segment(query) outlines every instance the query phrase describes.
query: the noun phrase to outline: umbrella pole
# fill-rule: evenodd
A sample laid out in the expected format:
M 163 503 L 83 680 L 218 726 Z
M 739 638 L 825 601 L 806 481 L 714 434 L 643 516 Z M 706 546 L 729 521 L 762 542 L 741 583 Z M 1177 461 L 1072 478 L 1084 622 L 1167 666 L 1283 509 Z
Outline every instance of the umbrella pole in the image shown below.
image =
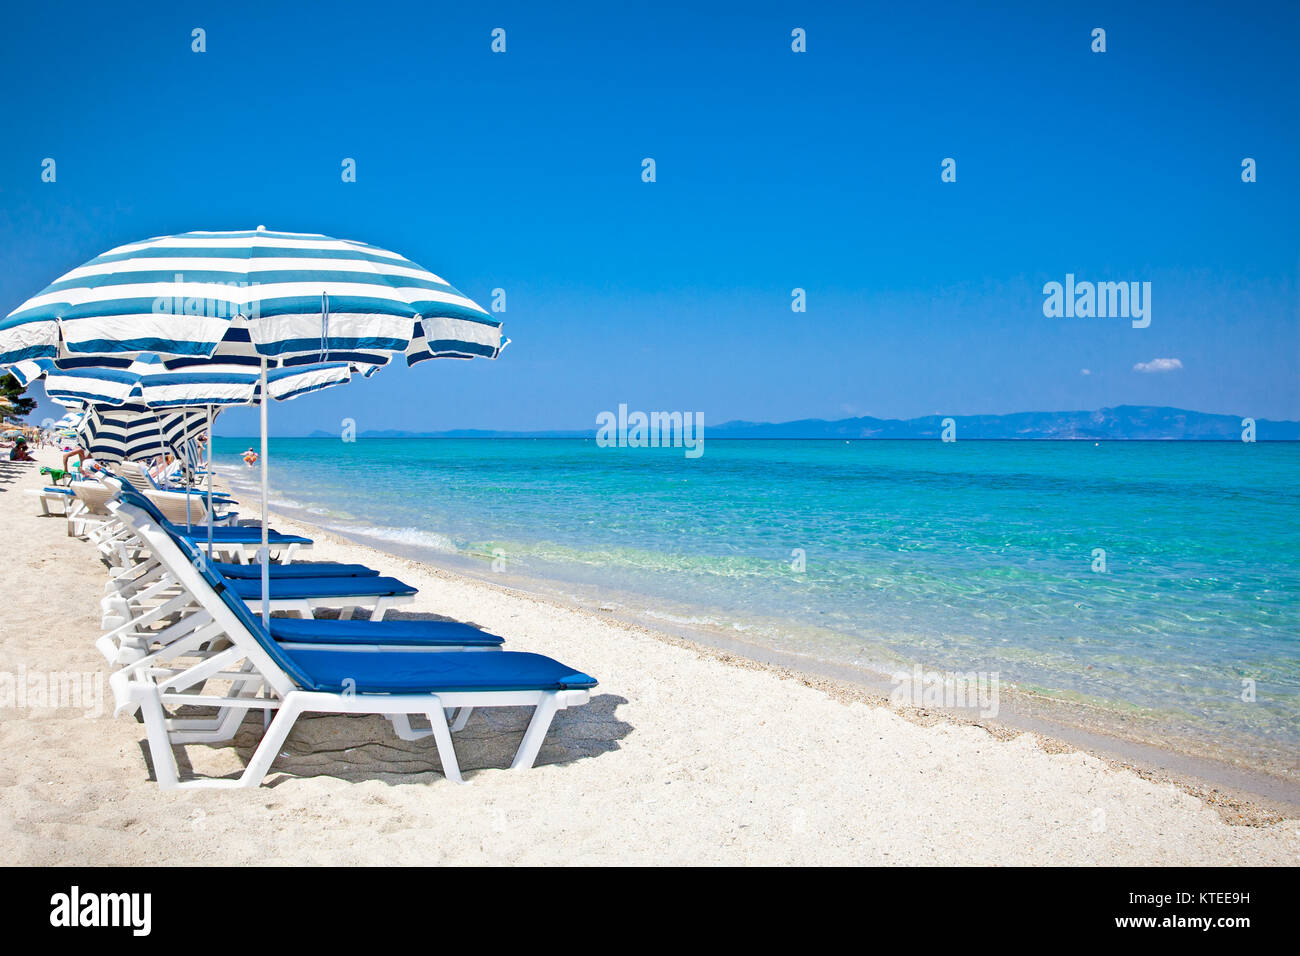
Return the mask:
M 262 512 L 261 546 L 259 557 L 261 562 L 262 610 L 263 624 L 269 629 L 270 608 L 269 603 L 269 510 L 268 434 L 268 419 L 267 360 L 264 355 L 261 359 L 260 392 L 260 432 Z
M 212 499 L 213 491 L 212 458 L 212 446 L 214 439 L 212 432 L 213 426 L 213 418 L 212 405 L 208 404 L 207 409 L 207 460 L 206 464 L 208 528 L 208 544 L 207 553 L 209 563 L 212 559 L 213 541 L 213 523 L 212 519 L 213 511 Z
M 166 443 L 163 429 L 161 412 L 155 410 L 154 414 L 157 422 L 160 446 L 159 451 L 160 463 L 160 474 L 165 480 L 166 472 Z M 192 530 L 191 508 L 190 506 L 189 489 L 187 485 L 182 487 L 186 496 L 186 524 L 187 532 Z
M 187 532 L 192 530 L 192 513 L 191 506 L 193 485 L 192 480 L 183 464 L 178 456 L 177 464 L 182 469 L 183 483 L 183 487 L 186 498 L 186 512 Z M 211 519 L 211 515 L 209 515 L 209 522 Z

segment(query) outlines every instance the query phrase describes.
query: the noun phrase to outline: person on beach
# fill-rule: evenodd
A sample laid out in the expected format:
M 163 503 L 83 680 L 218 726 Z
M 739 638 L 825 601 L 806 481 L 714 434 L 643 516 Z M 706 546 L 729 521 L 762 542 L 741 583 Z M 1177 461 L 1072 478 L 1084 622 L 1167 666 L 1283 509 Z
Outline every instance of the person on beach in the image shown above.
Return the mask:
M 259 456 L 250 445 L 248 450 L 242 456 L 245 463 L 248 467 L 252 467 L 257 461 Z
M 62 458 L 62 467 L 63 471 L 68 472 L 72 470 L 69 463 L 71 459 L 75 457 L 78 461 L 78 468 L 80 468 L 82 463 L 88 456 L 86 450 L 78 444 L 65 453 Z
M 172 470 L 173 456 L 169 453 L 158 456 L 149 468 L 149 473 L 155 483 L 159 485 L 165 485 L 169 483 L 169 477 Z
M 13 448 L 10 453 L 10 461 L 31 462 L 36 460 L 31 455 L 27 446 L 26 439 L 21 437 L 16 440 Z

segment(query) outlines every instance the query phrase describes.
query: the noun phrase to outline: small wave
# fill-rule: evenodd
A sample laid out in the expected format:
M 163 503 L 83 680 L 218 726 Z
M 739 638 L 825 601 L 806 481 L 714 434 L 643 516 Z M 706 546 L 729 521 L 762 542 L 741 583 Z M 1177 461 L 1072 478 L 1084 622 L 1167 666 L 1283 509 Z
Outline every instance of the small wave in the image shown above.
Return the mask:
M 345 535 L 363 537 L 446 553 L 454 553 L 460 550 L 452 539 L 439 533 L 409 527 L 405 528 L 365 525 L 326 524 L 327 529 Z

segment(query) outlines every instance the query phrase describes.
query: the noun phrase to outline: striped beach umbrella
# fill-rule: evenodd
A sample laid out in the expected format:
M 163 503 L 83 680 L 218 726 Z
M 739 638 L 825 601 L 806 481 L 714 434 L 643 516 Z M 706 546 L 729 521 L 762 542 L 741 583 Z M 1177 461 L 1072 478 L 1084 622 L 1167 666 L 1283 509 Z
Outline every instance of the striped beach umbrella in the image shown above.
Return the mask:
M 495 358 L 504 346 L 500 322 L 441 278 L 396 253 L 364 243 L 309 234 L 273 232 L 261 228 L 243 232 L 192 232 L 121 245 L 70 271 L 0 321 L 0 367 L 26 359 L 153 353 L 206 359 L 245 356 L 266 357 L 271 364 L 341 361 L 379 366 L 399 352 L 411 363 L 439 357 Z
M 260 404 L 263 393 L 280 402 L 349 381 L 353 372 L 350 363 L 312 363 L 265 370 L 237 359 L 228 361 L 182 362 L 173 369 L 158 356 L 148 352 L 132 360 L 112 357 L 26 360 L 12 367 L 12 372 L 24 386 L 43 378 L 47 396 L 64 404 L 84 404 L 91 411 L 77 436 L 84 449 L 107 462 L 146 459 L 165 452 L 187 462 L 186 449 L 200 433 L 210 433 L 215 410 L 235 404 Z M 211 511 L 212 477 L 209 470 L 207 492 Z M 370 365 L 361 374 L 375 371 Z M 165 415 L 170 410 L 184 415 Z M 187 477 L 196 469 L 192 462 Z
M 92 457 L 107 463 L 148 460 L 161 454 L 170 454 L 179 458 L 186 443 L 208 432 L 207 412 L 197 408 L 160 411 L 141 405 L 124 405 L 116 407 L 91 406 L 77 431 L 79 443 Z
M 10 368 L 22 387 L 42 378 L 47 396 L 64 404 L 84 403 L 101 406 L 137 404 L 155 408 L 257 404 L 262 394 L 260 368 L 244 364 L 209 361 L 174 368 L 152 353 L 111 365 L 97 364 L 107 360 L 90 358 L 23 360 Z M 267 394 L 280 402 L 349 381 L 353 373 L 350 363 L 336 362 L 296 365 L 267 371 Z M 362 375 L 374 370 L 373 366 L 362 369 Z
M 74 409 L 64 414 L 61 418 L 51 424 L 50 429 L 57 432 L 66 433 L 73 437 L 84 419 L 86 412 L 82 409 Z
M 402 353 L 408 365 L 435 358 L 496 358 L 506 345 L 499 321 L 443 279 L 402 256 L 374 245 L 320 235 L 272 232 L 260 227 L 247 232 L 192 232 L 118 246 L 66 274 L 0 321 L 0 367 L 31 359 L 65 360 L 80 357 L 131 357 L 150 352 L 175 361 L 257 361 L 269 394 L 269 368 L 339 362 L 374 368 Z M 263 619 L 269 621 L 267 550 L 268 536 L 267 403 L 261 400 Z

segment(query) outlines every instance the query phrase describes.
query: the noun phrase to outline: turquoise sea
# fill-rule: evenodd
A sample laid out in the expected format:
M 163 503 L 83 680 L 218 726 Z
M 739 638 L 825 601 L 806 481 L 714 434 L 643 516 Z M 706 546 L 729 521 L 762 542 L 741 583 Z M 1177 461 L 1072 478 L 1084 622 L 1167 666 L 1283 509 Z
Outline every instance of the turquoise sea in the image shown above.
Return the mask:
M 589 440 L 276 439 L 271 444 L 272 501 L 328 528 L 417 556 L 545 582 L 552 587 L 670 623 L 721 628 L 754 645 L 889 671 L 914 662 L 936 670 L 998 672 L 1000 680 L 1121 712 L 1152 714 L 1186 735 L 1294 755 L 1300 737 L 1300 444 L 1138 442 L 708 441 L 703 457 L 688 460 L 680 449 L 604 448 Z M 217 463 L 243 489 L 257 478 L 237 461 L 249 440 L 218 439 Z M 1244 681 L 1254 681 L 1254 701 L 1243 700 Z M 255 496 L 245 493 L 246 512 L 256 513 Z

